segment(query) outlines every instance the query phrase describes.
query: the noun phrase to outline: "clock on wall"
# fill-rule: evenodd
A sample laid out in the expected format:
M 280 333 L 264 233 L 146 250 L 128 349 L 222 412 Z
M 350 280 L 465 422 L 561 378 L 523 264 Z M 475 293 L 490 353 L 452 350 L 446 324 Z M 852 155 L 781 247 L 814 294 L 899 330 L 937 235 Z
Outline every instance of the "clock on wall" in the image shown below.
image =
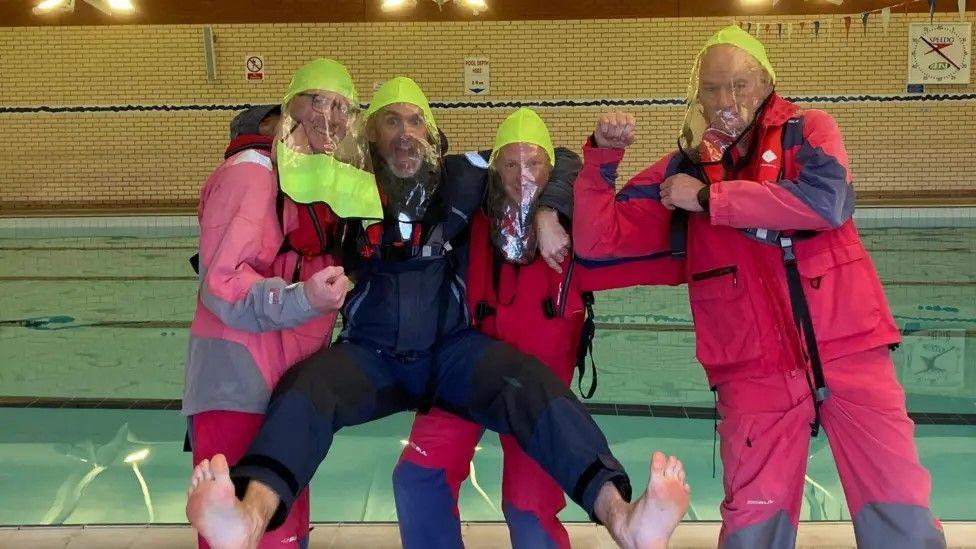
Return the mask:
M 911 23 L 909 29 L 908 84 L 968 84 L 970 80 L 970 47 L 971 23 Z

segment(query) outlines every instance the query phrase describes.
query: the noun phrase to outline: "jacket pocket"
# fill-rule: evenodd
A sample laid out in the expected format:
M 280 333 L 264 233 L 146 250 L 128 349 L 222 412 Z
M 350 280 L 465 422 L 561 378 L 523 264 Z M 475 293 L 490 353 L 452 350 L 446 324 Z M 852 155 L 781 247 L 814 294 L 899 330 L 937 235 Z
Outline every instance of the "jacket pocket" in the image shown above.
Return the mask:
M 747 289 L 746 277 L 741 277 L 737 265 L 729 265 L 691 274 L 689 285 L 689 297 L 695 326 L 697 359 L 705 366 L 727 365 L 753 360 L 761 355 L 757 317 Z
M 804 293 L 808 302 L 816 337 L 819 342 L 826 342 L 869 333 L 875 329 L 881 320 L 881 305 L 871 280 L 877 276 L 862 246 L 849 246 L 844 248 L 835 249 L 807 258 L 797 258 Z

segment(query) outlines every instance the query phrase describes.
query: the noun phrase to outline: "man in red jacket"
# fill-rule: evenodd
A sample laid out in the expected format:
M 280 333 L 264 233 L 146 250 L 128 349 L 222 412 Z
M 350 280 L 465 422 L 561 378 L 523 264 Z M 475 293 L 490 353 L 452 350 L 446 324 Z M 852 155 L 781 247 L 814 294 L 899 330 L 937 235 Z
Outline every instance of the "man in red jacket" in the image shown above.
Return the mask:
M 487 159 L 477 153 L 466 154 L 469 163 L 488 179 L 487 198 L 471 222 L 466 279 L 467 302 L 475 328 L 541 360 L 568 386 L 578 359 L 584 323 L 592 302 L 592 291 L 641 284 L 660 283 L 678 272 L 665 273 L 644 262 L 585 267 L 574 262 L 571 256 L 561 261 L 557 272 L 537 253 L 537 205 L 558 157 L 571 164 L 570 182 L 575 178 L 580 166 L 578 155 L 565 149 L 554 149 L 546 125 L 533 110 L 521 108 L 507 118 L 499 128 L 491 156 Z M 434 407 L 429 413 L 419 414 L 393 476 L 401 538 L 405 548 L 445 547 L 445 539 L 460 544 L 461 532 L 457 500 L 461 482 L 467 477 L 476 446 L 485 428 Z M 570 547 L 569 536 L 557 516 L 566 503 L 561 487 L 507 435 L 499 435 L 504 454 L 502 506 L 514 548 Z M 480 188 L 472 183 L 464 188 Z
M 793 547 L 800 510 L 809 437 L 823 427 L 829 437 L 860 547 L 946 547 L 941 526 L 929 510 L 930 476 L 919 462 L 901 388 L 888 350 L 900 339 L 878 277 L 851 218 L 855 204 L 847 157 L 837 124 L 825 111 L 802 110 L 774 93 L 775 75 L 760 41 L 733 25 L 712 36 L 696 60 L 678 149 L 631 179 L 615 196 L 614 183 L 625 148 L 634 142 L 634 118 L 621 112 L 603 116 L 584 152 L 584 165 L 575 187 L 574 243 L 579 256 L 599 258 L 666 256 L 658 261 L 670 270 L 675 262 L 683 267 L 670 284 L 687 283 L 695 327 L 697 354 L 717 395 L 725 488 L 721 547 Z

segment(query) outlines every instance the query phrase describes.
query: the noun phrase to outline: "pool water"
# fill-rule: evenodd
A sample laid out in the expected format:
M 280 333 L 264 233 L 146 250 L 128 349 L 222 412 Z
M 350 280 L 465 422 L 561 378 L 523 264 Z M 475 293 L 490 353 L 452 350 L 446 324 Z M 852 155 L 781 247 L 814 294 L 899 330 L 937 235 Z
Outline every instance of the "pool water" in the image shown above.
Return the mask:
M 98 231 L 68 230 L 55 234 L 0 236 L 0 524 L 182 522 L 190 457 L 182 451 L 185 422 L 176 409 L 138 409 L 170 406 L 181 394 L 188 327 L 195 305 L 196 279 L 186 260 L 197 248 L 192 230 L 139 230 L 127 235 L 99 235 Z M 894 357 L 917 427 L 916 437 L 923 463 L 933 472 L 933 509 L 942 519 L 976 519 L 976 346 L 976 228 L 873 228 L 860 231 L 878 269 L 905 341 Z M 596 417 L 637 486 L 646 482 L 648 454 L 657 447 L 682 457 L 693 486 L 691 519 L 716 520 L 722 495 L 720 462 L 713 479 L 713 396 L 694 357 L 694 338 L 685 287 L 628 289 L 597 294 L 595 359 L 600 372 Z M 312 485 L 312 514 L 315 521 L 395 521 L 390 476 L 410 424 L 410 414 L 402 414 L 341 432 Z M 500 454 L 497 436 L 486 434 L 474 461 L 475 483 L 467 482 L 462 491 L 462 517 L 466 520 L 500 520 Z M 803 520 L 841 520 L 849 517 L 824 435 L 811 444 Z M 666 417 L 611 404 L 681 406 Z M 562 514 L 565 520 L 586 520 L 582 512 L 571 505 Z M 105 398 L 116 408 L 90 408 Z M 39 397 L 44 407 L 26 405 Z

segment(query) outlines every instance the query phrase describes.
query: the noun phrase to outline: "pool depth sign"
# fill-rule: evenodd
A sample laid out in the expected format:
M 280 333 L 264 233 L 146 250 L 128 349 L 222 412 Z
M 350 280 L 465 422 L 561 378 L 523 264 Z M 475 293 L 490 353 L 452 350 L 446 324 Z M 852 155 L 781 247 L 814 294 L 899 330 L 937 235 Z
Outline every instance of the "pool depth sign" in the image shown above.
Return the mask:
M 928 84 L 932 83 L 951 84 L 968 84 L 970 81 L 971 23 L 912 23 L 909 27 L 908 84 Z
M 465 93 L 468 95 L 488 95 L 490 88 L 490 67 L 488 57 L 466 57 L 464 60 L 464 77 Z

